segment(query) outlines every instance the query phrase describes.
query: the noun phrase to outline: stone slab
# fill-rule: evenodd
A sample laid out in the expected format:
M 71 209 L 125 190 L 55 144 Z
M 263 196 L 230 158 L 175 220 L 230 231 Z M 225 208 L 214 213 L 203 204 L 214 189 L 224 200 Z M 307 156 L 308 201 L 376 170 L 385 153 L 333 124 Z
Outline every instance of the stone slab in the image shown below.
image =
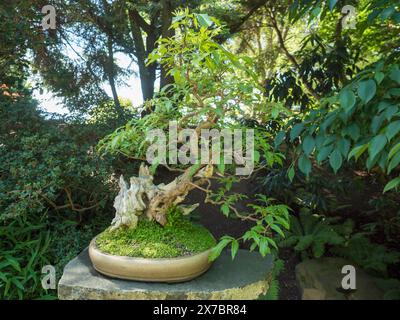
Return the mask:
M 218 300 L 233 299 L 246 300 L 257 299 L 268 291 L 273 265 L 273 257 L 269 255 L 263 258 L 257 253 L 244 250 L 239 250 L 233 262 L 228 252 L 223 252 L 206 273 L 199 277 L 187 282 L 170 284 L 166 283 L 150 283 L 115 279 L 99 274 L 92 266 L 87 249 L 67 264 L 58 285 L 58 298 L 65 300 L 92 299 L 97 300 L 110 299 L 133 300 L 192 300 L 201 299 Z
M 343 266 L 354 264 L 342 258 L 330 257 L 323 258 L 306 260 L 300 263 L 296 267 L 296 277 L 301 294 L 302 300 L 379 300 L 383 299 L 383 292 L 377 286 L 375 282 L 376 279 L 366 273 L 360 268 L 355 265 L 356 277 L 356 289 L 349 292 L 342 290 L 342 280 L 346 275 L 341 273 Z

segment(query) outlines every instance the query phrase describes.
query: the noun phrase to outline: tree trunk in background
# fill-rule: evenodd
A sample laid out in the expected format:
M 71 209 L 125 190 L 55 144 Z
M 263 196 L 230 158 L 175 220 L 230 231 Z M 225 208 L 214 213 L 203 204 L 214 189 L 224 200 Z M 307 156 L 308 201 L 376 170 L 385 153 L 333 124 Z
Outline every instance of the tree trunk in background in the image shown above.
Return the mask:
M 171 25 L 172 21 L 172 14 L 173 8 L 171 4 L 170 0 L 162 0 L 161 2 L 162 6 L 161 21 L 161 36 L 164 38 L 173 37 L 174 33 L 173 29 L 168 29 Z M 167 70 L 161 66 L 160 83 L 160 89 L 164 87 L 165 85 L 173 83 L 173 78 L 171 75 L 167 75 Z
M 157 65 L 153 64 L 146 67 L 146 59 L 149 53 L 154 49 L 157 38 L 157 28 L 153 25 L 147 23 L 135 9 L 129 9 L 128 14 L 132 38 L 134 43 L 135 53 L 139 70 L 143 100 L 144 101 L 151 99 L 154 94 L 154 81 L 155 83 Z M 142 30 L 147 34 L 146 43 L 146 47 L 142 34 Z M 152 17 L 152 23 L 157 21 L 156 17 Z M 145 111 L 142 116 L 149 111 Z
M 120 119 L 120 120 L 124 119 L 124 113 L 120 104 L 118 94 L 116 89 L 115 80 L 114 62 L 113 49 L 113 44 L 112 40 L 109 36 L 107 39 L 108 59 L 108 64 L 106 68 L 107 75 L 111 89 L 115 108 L 117 112 Z

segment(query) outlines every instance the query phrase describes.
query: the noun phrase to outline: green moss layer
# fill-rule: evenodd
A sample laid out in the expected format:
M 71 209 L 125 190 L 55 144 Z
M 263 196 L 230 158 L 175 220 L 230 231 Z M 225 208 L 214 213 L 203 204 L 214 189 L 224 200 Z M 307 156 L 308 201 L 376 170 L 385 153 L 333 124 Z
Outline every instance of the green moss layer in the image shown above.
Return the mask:
M 196 225 L 185 219 L 181 219 L 178 221 L 174 221 L 174 225 L 169 225 L 162 227 L 155 222 L 144 220 L 140 220 L 135 229 L 119 229 L 114 231 L 106 230 L 96 238 L 96 244 L 101 251 L 109 254 L 132 257 L 155 258 L 171 258 L 196 254 L 204 251 L 214 246 L 216 242 L 214 238 L 206 228 Z

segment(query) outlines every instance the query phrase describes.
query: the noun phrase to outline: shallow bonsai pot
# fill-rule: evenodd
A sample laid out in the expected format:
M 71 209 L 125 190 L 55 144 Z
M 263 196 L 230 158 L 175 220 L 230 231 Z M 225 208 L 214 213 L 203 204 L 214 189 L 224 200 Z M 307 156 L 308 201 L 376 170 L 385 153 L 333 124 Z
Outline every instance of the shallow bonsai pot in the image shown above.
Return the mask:
M 195 255 L 172 258 L 151 259 L 149 258 L 140 258 L 112 255 L 100 251 L 96 244 L 96 238 L 94 238 L 89 245 L 89 255 L 94 268 L 99 272 L 110 277 L 139 281 L 154 282 L 181 282 L 190 280 L 199 276 L 208 270 L 211 264 L 208 259 L 211 249 Z

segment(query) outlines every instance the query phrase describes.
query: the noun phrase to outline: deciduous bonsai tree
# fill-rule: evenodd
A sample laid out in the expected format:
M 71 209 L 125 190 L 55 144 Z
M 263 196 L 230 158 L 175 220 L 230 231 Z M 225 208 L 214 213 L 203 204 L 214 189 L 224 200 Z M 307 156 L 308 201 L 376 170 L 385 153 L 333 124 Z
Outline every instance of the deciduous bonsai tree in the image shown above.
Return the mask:
M 131 177 L 129 186 L 121 176 L 120 183 L 120 192 L 115 201 L 116 216 L 112 223 L 111 230 L 141 228 L 136 223 L 141 219 L 153 221 L 162 226 L 168 225 L 171 213 L 177 210 L 184 215 L 195 209 L 197 204 L 187 206 L 181 205 L 190 191 L 198 189 L 206 194 L 205 203 L 220 205 L 222 214 L 254 222 L 253 227 L 237 239 L 225 235 L 214 248 L 210 258 L 215 259 L 226 245 L 231 245 L 232 257 L 236 255 L 240 241 L 252 241 L 251 250 L 258 248 L 261 254 L 265 255 L 275 248 L 274 233 L 283 236 L 283 230 L 288 228 L 288 207 L 258 194 L 247 212 L 240 212 L 234 204 L 246 196 L 232 192 L 232 184 L 250 177 L 252 173 L 260 169 L 282 164 L 283 156 L 275 152 L 270 143 L 272 139 L 267 127 L 255 126 L 251 128 L 242 125 L 247 118 L 260 119 L 260 123 L 276 124 L 278 115 L 285 110 L 278 104 L 271 104 L 266 101 L 263 88 L 253 68 L 251 58 L 235 55 L 218 43 L 216 39 L 225 31 L 217 20 L 203 14 L 193 14 L 187 10 L 176 12 L 171 27 L 175 30 L 172 37 L 159 39 L 157 47 L 149 56 L 147 64 L 158 61 L 174 79 L 173 83 L 162 88 L 151 101 L 145 103 L 143 117 L 129 122 L 104 139 L 99 145 L 102 152 L 120 153 L 128 157 L 149 162 L 151 166 L 141 165 L 138 177 Z M 154 185 L 152 176 L 161 165 L 181 174 L 169 184 Z M 219 185 L 217 189 L 211 189 L 211 185 Z

